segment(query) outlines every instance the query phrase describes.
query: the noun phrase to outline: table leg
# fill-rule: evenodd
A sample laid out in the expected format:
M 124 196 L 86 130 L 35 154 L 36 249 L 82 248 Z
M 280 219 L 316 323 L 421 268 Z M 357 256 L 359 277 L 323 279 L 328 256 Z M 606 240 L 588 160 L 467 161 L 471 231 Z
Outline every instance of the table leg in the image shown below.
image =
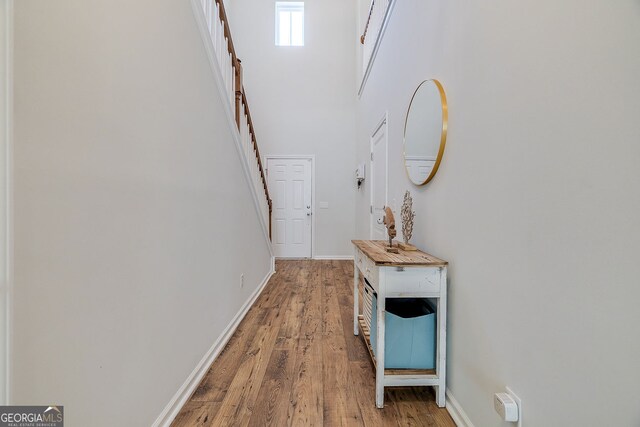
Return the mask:
M 354 314 L 354 335 L 359 335 L 359 326 L 358 322 L 359 310 L 359 291 L 358 287 L 359 283 L 359 271 L 356 264 L 357 256 L 358 255 L 354 254 L 354 263 L 353 270 L 354 268 L 353 287 Z
M 435 387 L 436 402 L 439 407 L 445 407 L 446 403 L 446 341 L 447 309 L 447 269 L 442 267 L 440 276 L 441 294 L 437 304 L 437 360 L 436 373 L 438 376 L 439 385 Z
M 385 305 L 386 299 L 383 292 L 379 289 L 377 304 L 377 333 L 376 366 L 376 404 L 377 408 L 384 408 L 384 377 L 385 355 L 385 317 L 386 309 Z

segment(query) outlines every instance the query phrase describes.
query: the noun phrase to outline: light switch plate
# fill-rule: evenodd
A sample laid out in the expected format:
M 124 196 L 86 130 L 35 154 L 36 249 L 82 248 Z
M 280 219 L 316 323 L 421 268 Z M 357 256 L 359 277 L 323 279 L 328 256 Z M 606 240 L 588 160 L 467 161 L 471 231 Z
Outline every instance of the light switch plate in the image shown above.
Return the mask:
M 321 201 L 320 203 L 319 201 L 319 205 L 320 209 L 328 209 L 329 207 L 329 203 L 325 201 Z

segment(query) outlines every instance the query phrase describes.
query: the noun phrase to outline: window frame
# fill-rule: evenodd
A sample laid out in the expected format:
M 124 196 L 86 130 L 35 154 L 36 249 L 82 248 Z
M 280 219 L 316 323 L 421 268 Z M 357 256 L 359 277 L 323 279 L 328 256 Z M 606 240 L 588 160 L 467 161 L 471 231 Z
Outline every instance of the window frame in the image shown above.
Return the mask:
M 305 27 L 304 1 L 275 1 L 275 47 L 303 47 L 305 44 Z M 302 12 L 301 44 L 293 44 L 293 37 L 292 12 Z M 280 27 L 281 23 L 280 16 L 280 12 L 289 12 L 289 44 L 283 44 L 280 38 Z

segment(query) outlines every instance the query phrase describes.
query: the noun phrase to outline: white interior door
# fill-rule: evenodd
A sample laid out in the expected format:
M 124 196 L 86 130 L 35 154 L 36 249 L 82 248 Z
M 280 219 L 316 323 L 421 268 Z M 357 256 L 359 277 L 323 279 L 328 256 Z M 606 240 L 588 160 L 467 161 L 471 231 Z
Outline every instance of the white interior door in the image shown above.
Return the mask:
M 267 158 L 267 164 L 268 184 L 273 203 L 272 222 L 272 243 L 275 256 L 287 258 L 311 258 L 312 228 L 312 158 Z
M 387 190 L 388 186 L 387 177 L 387 121 L 385 119 L 374 132 L 371 139 L 371 206 L 370 211 L 371 217 L 370 234 L 370 238 L 374 240 L 386 240 L 387 236 L 386 229 L 383 223 L 384 209 L 387 204 Z

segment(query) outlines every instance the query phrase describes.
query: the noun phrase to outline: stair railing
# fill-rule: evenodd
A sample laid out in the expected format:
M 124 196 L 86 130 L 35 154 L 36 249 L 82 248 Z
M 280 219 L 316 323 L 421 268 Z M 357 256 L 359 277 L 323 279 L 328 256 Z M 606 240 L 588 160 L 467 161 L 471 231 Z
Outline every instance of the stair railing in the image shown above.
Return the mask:
M 271 223 L 272 209 L 272 203 L 269 194 L 265 172 L 261 159 L 253 123 L 251 116 L 243 83 L 242 65 L 236 54 L 232 39 L 227 16 L 222 0 L 200 0 L 213 46 L 220 66 L 231 110 L 235 112 L 235 119 L 243 149 L 247 160 L 252 182 L 257 194 L 265 194 L 260 207 L 261 213 L 268 227 L 268 233 L 270 240 L 272 237 Z
M 370 71 L 385 28 L 390 15 L 391 10 L 394 4 L 395 0 L 372 0 L 371 3 L 362 35 L 360 37 L 360 42 L 362 46 L 362 79 L 359 91 L 359 95 L 361 94 Z

